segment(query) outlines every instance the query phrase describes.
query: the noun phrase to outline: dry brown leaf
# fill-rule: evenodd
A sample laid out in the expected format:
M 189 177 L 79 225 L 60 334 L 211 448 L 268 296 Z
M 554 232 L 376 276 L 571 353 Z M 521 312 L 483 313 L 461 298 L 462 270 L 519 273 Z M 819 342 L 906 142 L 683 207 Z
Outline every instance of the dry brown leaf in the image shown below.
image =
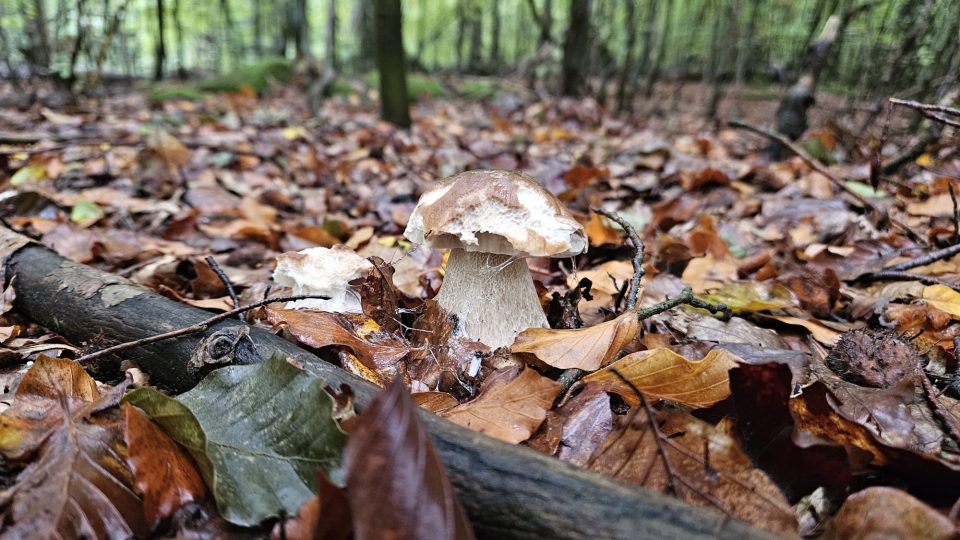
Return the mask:
M 513 444 L 524 441 L 539 427 L 560 390 L 559 384 L 538 374 L 528 367 L 515 376 L 516 371 L 511 369 L 497 372 L 487 378 L 477 398 L 441 413 L 442 417 L 463 426 Z
M 649 399 L 667 399 L 696 408 L 708 407 L 730 395 L 728 371 L 744 361 L 726 349 L 712 349 L 701 361 L 692 361 L 668 349 L 657 349 L 633 353 L 584 378 L 583 382 L 599 384 L 606 390 L 618 394 L 631 405 L 637 405 L 640 400 L 633 390 L 612 371 L 617 371 L 635 385 Z
M 590 218 L 588 223 L 586 224 L 585 229 L 589 239 L 590 245 L 597 246 L 605 244 L 613 244 L 618 245 L 623 242 L 617 229 L 610 225 L 610 221 L 606 218 L 594 212 L 590 211 Z
M 903 540 L 944 540 L 956 538 L 958 533 L 956 526 L 948 518 L 902 490 L 886 487 L 870 487 L 850 496 L 831 521 L 822 538 L 826 540 L 857 538 L 895 538 Z
M 737 263 L 727 260 L 717 259 L 710 255 L 694 258 L 688 264 L 681 277 L 683 281 L 690 285 L 694 293 L 702 293 L 713 289 L 717 289 L 738 279 Z
M 611 434 L 588 465 L 590 469 L 662 492 L 670 492 L 672 483 L 678 497 L 691 504 L 715 507 L 727 514 L 764 528 L 789 534 L 798 532 L 796 517 L 781 491 L 765 473 L 754 466 L 733 435 L 730 424 L 726 421 L 714 426 L 678 410 L 660 411 L 658 415 L 661 443 L 673 474 L 672 481 L 658 448 L 656 437 L 644 409 L 636 411 L 629 424 Z
M 511 348 L 512 352 L 530 353 L 542 362 L 550 366 L 561 369 L 575 368 L 587 371 L 594 371 L 610 360 L 628 343 L 636 336 L 639 329 L 639 321 L 634 312 L 626 312 L 615 319 L 589 327 L 574 329 L 552 329 L 530 328 L 520 333 Z
M 815 340 L 823 344 L 832 346 L 837 343 L 842 333 L 829 328 L 819 323 L 815 320 L 805 319 L 801 319 L 796 317 L 776 315 L 766 315 L 770 318 L 789 325 L 800 326 L 807 329 Z

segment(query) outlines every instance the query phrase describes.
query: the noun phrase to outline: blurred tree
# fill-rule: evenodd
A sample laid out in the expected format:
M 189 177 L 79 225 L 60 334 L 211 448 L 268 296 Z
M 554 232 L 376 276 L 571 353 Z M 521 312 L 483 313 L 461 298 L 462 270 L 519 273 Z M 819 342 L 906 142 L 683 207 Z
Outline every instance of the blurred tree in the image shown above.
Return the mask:
M 154 79 L 158 81 L 163 78 L 165 57 L 166 57 L 165 41 L 164 36 L 165 32 L 164 11 L 164 0 L 156 0 L 157 31 L 155 36 Z
M 379 71 L 379 81 L 382 119 L 406 129 L 411 125 L 406 77 L 406 61 L 403 44 L 402 29 L 402 13 L 400 0 L 375 0 L 377 51 L 377 63 Z
M 586 79 L 586 63 L 589 52 L 590 22 L 591 0 L 570 0 L 570 6 L 568 24 L 563 50 L 562 83 L 562 94 L 570 96 L 582 96 Z

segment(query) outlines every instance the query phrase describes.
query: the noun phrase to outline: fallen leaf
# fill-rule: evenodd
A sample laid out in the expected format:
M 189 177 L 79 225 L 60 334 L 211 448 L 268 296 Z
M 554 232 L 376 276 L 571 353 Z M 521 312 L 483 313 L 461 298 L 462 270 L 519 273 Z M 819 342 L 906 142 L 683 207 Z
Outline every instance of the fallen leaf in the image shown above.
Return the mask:
M 424 425 L 417 415 L 417 408 L 400 379 L 396 379 L 375 398 L 358 418 L 347 444 L 344 461 L 351 513 L 354 517 L 355 539 L 366 540 L 385 538 L 400 539 L 452 539 L 465 540 L 474 538 L 472 530 Z
M 767 315 L 768 318 L 773 319 L 785 324 L 796 326 L 800 326 L 807 329 L 815 340 L 823 344 L 832 346 L 836 344 L 842 333 L 827 327 L 812 319 L 801 319 L 796 317 L 780 315 Z
M 768 282 L 747 282 L 745 283 L 731 283 L 709 294 L 702 295 L 701 299 L 709 302 L 723 304 L 730 308 L 735 314 L 781 309 L 793 306 L 795 302 L 789 289 L 779 284 Z
M 956 318 L 960 318 L 960 294 L 949 287 L 942 285 L 931 285 L 923 289 L 922 297 L 927 303 L 927 304 Z
M 334 485 L 318 471 L 317 476 L 317 495 L 302 505 L 296 516 L 276 525 L 271 534 L 271 540 L 348 540 L 354 530 L 347 496 L 344 490 Z
M 702 360 L 692 361 L 668 349 L 657 349 L 633 353 L 584 378 L 582 382 L 598 384 L 607 391 L 618 394 L 631 405 L 636 405 L 641 401 L 633 390 L 615 374 L 614 369 L 636 386 L 649 400 L 666 399 L 696 408 L 708 407 L 730 395 L 728 371 L 743 361 L 725 349 L 710 350 Z
M 701 293 L 720 288 L 738 279 L 737 267 L 736 263 L 726 260 L 719 260 L 710 255 L 692 259 L 683 272 L 681 279 L 690 285 L 694 293 Z
M 895 538 L 903 540 L 946 540 L 956 538 L 958 531 L 953 522 L 948 518 L 902 490 L 886 487 L 869 487 L 848 497 L 832 520 L 821 538 L 825 540 L 856 538 Z
M 202 503 L 206 499 L 208 492 L 199 472 L 190 457 L 161 429 L 149 419 L 142 410 L 125 403 L 122 408 L 125 421 L 125 439 L 129 452 L 129 460 L 138 488 L 143 495 L 144 514 L 152 530 L 156 530 L 161 523 L 182 507 L 192 502 Z
M 639 320 L 634 312 L 626 312 L 615 319 L 589 327 L 573 329 L 553 329 L 531 328 L 523 331 L 517 336 L 510 350 L 515 353 L 530 353 L 543 363 L 556 368 L 565 369 L 575 368 L 587 371 L 594 371 L 614 357 L 620 349 L 636 337 L 639 329 Z
M 514 444 L 524 441 L 539 427 L 560 390 L 559 384 L 538 374 L 533 369 L 527 368 L 518 374 L 512 369 L 496 372 L 486 379 L 478 397 L 471 401 L 440 413 L 440 415 L 455 423 L 504 441 Z
M 630 421 L 610 435 L 587 466 L 592 470 L 657 491 L 674 494 L 690 504 L 715 507 L 729 515 L 766 529 L 789 534 L 797 534 L 797 520 L 792 509 L 775 483 L 761 470 L 755 467 L 733 436 L 729 420 L 713 426 L 679 410 L 657 411 L 657 419 L 660 441 L 652 428 L 647 411 L 641 408 L 628 417 Z M 664 458 L 670 462 L 670 469 L 665 465 Z
M 345 436 L 333 419 L 334 400 L 324 389 L 324 381 L 296 368 L 281 357 L 275 356 L 267 362 L 251 365 L 225 367 L 211 373 L 193 389 L 173 399 L 151 388 L 136 389 L 125 396 L 124 401 L 142 409 L 194 458 L 225 519 L 238 525 L 253 526 L 284 511 L 292 514 L 313 495 L 314 471 L 319 468 L 336 477 Z

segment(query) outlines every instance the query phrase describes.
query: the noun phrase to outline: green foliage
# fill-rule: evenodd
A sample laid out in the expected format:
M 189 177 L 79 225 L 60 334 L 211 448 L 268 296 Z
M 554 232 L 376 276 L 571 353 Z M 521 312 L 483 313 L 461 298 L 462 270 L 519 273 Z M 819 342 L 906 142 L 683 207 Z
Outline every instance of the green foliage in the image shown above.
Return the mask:
M 291 79 L 293 72 L 293 65 L 291 61 L 283 58 L 272 57 L 274 58 L 266 58 L 239 68 L 235 71 L 229 73 L 204 80 L 198 85 L 201 90 L 208 92 L 237 92 L 246 85 L 253 89 L 260 95 L 264 95 L 268 88 L 269 81 L 274 80 L 281 83 L 286 83 Z
M 357 89 L 347 81 L 341 78 L 337 78 L 332 81 L 327 89 L 327 94 L 331 96 L 340 96 L 347 97 L 358 93 Z
M 200 101 L 203 97 L 203 93 L 196 88 L 190 86 L 174 85 L 165 85 L 155 87 L 148 92 L 146 97 L 149 102 L 154 104 L 169 101 L 185 100 L 186 101 Z
M 459 93 L 462 97 L 472 100 L 483 100 L 491 98 L 496 95 L 498 90 L 496 86 L 488 82 L 476 80 L 467 80 L 461 85 Z
M 417 73 L 408 73 L 407 78 L 408 95 L 411 102 L 415 102 L 418 98 L 423 97 L 436 98 L 444 96 L 446 92 L 443 86 L 433 78 L 428 75 Z M 375 70 L 366 73 L 363 78 L 364 84 L 372 89 L 379 89 L 379 73 Z
M 823 163 L 830 165 L 836 164 L 836 159 L 828 149 L 824 145 L 820 139 L 812 138 L 800 142 L 800 146 L 802 147 L 812 156 Z

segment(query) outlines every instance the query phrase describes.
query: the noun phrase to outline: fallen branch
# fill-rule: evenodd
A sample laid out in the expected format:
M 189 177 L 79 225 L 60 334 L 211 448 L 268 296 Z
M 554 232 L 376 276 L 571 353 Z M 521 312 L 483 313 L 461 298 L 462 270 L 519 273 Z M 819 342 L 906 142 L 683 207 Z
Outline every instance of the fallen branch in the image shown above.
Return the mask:
M 686 286 L 681 293 L 673 298 L 669 298 L 650 307 L 641 309 L 637 311 L 638 317 L 642 320 L 676 307 L 680 305 L 689 305 L 695 308 L 705 309 L 715 314 L 720 314 L 722 319 L 726 320 L 732 316 L 732 312 L 730 308 L 724 304 L 716 304 L 702 300 L 694 296 L 692 289 Z
M 600 476 L 523 447 L 506 444 L 458 426 L 425 411 L 420 412 L 456 490 L 479 537 L 542 538 L 726 538 L 740 540 L 777 537 L 704 508 L 691 507 L 681 501 Z M 119 277 L 68 260 L 39 245 L 22 245 L 23 237 L 0 226 L 0 245 L 5 247 L 7 285 L 14 274 L 15 310 L 77 343 L 95 340 L 132 341 L 206 321 L 210 313 L 170 300 Z M 185 391 L 198 382 L 188 368 L 192 351 L 205 336 L 222 329 L 244 324 L 234 318 L 214 323 L 206 332 L 186 335 L 124 351 L 123 356 L 133 361 L 156 382 L 176 391 Z M 378 388 L 280 337 L 253 326 L 248 332 L 262 358 L 267 358 L 274 352 L 282 352 L 331 385 L 348 384 L 353 390 L 360 409 L 370 402 Z
M 903 271 L 920 266 L 930 264 L 934 262 L 952 257 L 960 252 L 960 243 L 946 248 L 932 252 L 924 256 L 909 260 L 884 269 L 884 271 Z
M 925 284 L 932 285 L 944 285 L 960 293 L 960 285 L 938 278 L 910 272 L 893 270 L 882 270 L 864 275 L 858 279 L 868 281 L 881 281 L 885 280 L 894 281 L 918 281 Z
M 640 289 L 639 288 L 640 281 L 645 274 L 643 266 L 644 252 L 644 244 L 634 228 L 625 220 L 616 213 L 607 211 L 599 208 L 593 208 L 592 211 L 598 214 L 602 215 L 615 222 L 623 228 L 634 249 L 634 255 L 632 262 L 634 273 L 631 282 L 626 304 L 626 310 L 631 311 L 635 309 Z

